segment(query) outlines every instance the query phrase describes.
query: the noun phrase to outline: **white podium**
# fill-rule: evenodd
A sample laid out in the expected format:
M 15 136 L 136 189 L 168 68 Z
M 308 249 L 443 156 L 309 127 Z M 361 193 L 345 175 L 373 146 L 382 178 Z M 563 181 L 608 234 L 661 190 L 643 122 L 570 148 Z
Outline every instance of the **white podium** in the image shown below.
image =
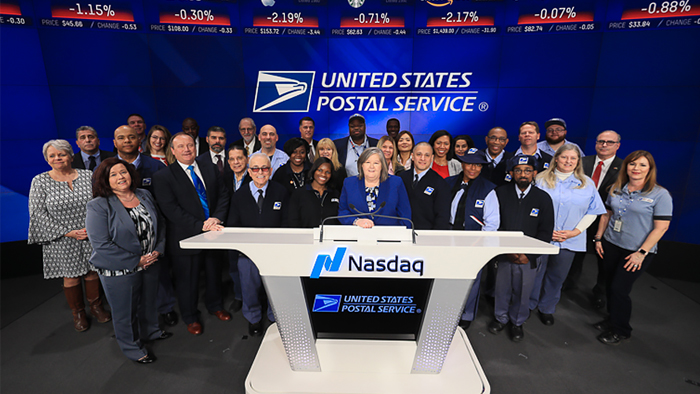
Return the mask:
M 324 226 L 323 234 L 320 229 L 286 229 L 226 228 L 221 232 L 209 232 L 181 241 L 181 248 L 238 250 L 245 254 L 257 265 L 266 288 L 277 324 L 269 327 L 245 383 L 246 393 L 490 393 L 490 387 L 465 333 L 457 326 L 468 295 L 477 273 L 493 257 L 504 253 L 557 254 L 558 248 L 547 243 L 525 236 L 520 232 L 498 232 L 417 230 L 414 244 L 411 230 L 401 227 L 379 227 L 364 229 L 353 226 Z M 319 328 L 335 321 L 351 321 L 355 319 L 407 319 L 420 322 L 414 337 L 410 329 L 398 340 L 373 336 L 371 327 L 358 327 L 370 331 L 345 340 L 342 332 L 321 333 Z M 369 278 L 427 280 L 428 297 L 399 292 L 389 296 L 379 296 L 376 289 L 363 293 L 363 286 Z M 308 290 L 326 278 L 350 278 L 359 286 L 345 294 L 312 293 Z

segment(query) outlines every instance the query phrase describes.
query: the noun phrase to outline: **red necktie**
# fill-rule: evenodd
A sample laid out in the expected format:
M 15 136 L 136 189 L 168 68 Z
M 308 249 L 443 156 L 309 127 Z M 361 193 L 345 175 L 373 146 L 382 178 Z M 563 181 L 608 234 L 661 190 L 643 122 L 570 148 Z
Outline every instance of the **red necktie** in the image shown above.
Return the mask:
M 598 187 L 600 176 L 602 171 L 603 161 L 600 161 L 597 166 L 593 174 L 592 179 L 597 187 Z

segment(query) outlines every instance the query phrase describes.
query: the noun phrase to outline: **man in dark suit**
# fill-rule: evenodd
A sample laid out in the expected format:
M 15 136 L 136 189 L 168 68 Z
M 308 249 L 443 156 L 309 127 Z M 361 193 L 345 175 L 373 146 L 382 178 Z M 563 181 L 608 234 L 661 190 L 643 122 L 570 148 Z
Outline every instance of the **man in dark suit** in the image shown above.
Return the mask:
M 196 159 L 215 166 L 222 176 L 228 167 L 226 164 L 225 150 L 226 144 L 226 131 L 221 127 L 217 126 L 213 126 L 208 129 L 207 133 L 206 142 L 209 148 L 207 152 L 200 154 Z
M 314 120 L 310 117 L 303 117 L 299 122 L 300 137 L 306 141 L 309 146 L 307 154 L 307 160 L 309 163 L 313 163 L 316 155 L 316 149 L 318 141 L 313 139 L 315 128 L 315 124 Z
M 80 150 L 75 156 L 72 162 L 72 168 L 85 169 L 94 170 L 104 159 L 115 156 L 115 153 L 102 150 L 99 149 L 100 141 L 95 129 L 90 126 L 81 126 L 76 131 L 76 141 Z
M 199 126 L 196 120 L 190 117 L 183 119 L 182 126 L 182 131 L 190 136 L 194 139 L 195 143 L 195 151 L 197 155 L 201 155 L 209 151 L 208 143 L 207 143 L 206 139 L 199 136 Z
M 450 190 L 444 179 L 431 168 L 433 157 L 433 150 L 429 143 L 421 142 L 413 148 L 413 170 L 404 171 L 398 175 L 403 181 L 408 194 L 415 229 L 427 229 L 446 230 L 451 228 L 449 224 L 449 204 Z
M 601 133 L 597 136 L 595 148 L 596 156 L 586 156 L 582 158 L 582 166 L 585 174 L 593 179 L 593 180 L 604 203 L 607 199 L 610 189 L 617 179 L 623 159 L 615 155 L 620 146 L 620 136 L 616 131 L 609 130 Z M 594 230 L 587 232 L 587 250 L 596 256 L 598 264 L 597 282 L 593 290 L 592 304 L 597 309 L 602 309 L 605 305 L 606 296 L 604 272 L 601 258 L 595 252 L 593 238 L 598 227 L 600 217 L 589 227 Z M 564 285 L 564 289 L 575 289 L 581 274 L 583 261 L 587 252 L 577 252 Z
M 183 320 L 187 325 L 188 332 L 194 335 L 201 335 L 202 329 L 197 308 L 199 287 L 198 283 L 200 266 L 204 264 L 206 275 L 205 303 L 208 311 L 222 321 L 230 321 L 231 315 L 223 309 L 221 283 L 221 261 L 213 258 L 204 250 L 180 249 L 179 241 L 207 231 L 219 231 L 223 229 L 222 221 L 227 215 L 229 196 L 223 184 L 222 178 L 215 167 L 206 163 L 196 161 L 195 146 L 194 140 L 189 134 L 178 133 L 171 139 L 170 148 L 177 161 L 157 173 L 154 178 L 154 196 L 166 220 L 166 249 L 172 261 L 178 299 Z
M 248 172 L 253 180 L 232 195 L 227 225 L 233 227 L 282 227 L 284 214 L 286 207 L 288 194 L 285 187 L 276 182 L 270 182 L 271 168 L 271 163 L 268 156 L 260 151 L 250 156 Z M 249 335 L 254 336 L 262 336 L 262 310 L 261 299 L 262 285 L 258 267 L 246 256 L 241 254 L 238 260 L 238 268 L 242 289 L 243 315 L 249 323 Z M 267 313 L 270 322 L 276 321 L 269 306 Z
M 349 137 L 345 137 L 333 141 L 336 147 L 339 162 L 345 167 L 348 177 L 358 175 L 357 161 L 364 150 L 370 147 L 376 147 L 379 140 L 366 136 L 366 124 L 364 116 L 357 114 L 353 114 L 349 120 Z
M 511 181 L 510 176 L 506 170 L 508 160 L 513 156 L 513 153 L 504 151 L 509 141 L 506 130 L 500 127 L 495 127 L 490 130 L 485 138 L 486 146 L 486 159 L 490 162 L 482 168 L 482 175 L 498 186 L 505 184 Z
M 241 139 L 235 141 L 230 145 L 234 145 L 243 146 L 246 150 L 247 156 L 249 156 L 261 149 L 262 145 L 256 134 L 256 126 L 252 118 L 242 118 L 239 123 L 239 131 L 241 135 Z

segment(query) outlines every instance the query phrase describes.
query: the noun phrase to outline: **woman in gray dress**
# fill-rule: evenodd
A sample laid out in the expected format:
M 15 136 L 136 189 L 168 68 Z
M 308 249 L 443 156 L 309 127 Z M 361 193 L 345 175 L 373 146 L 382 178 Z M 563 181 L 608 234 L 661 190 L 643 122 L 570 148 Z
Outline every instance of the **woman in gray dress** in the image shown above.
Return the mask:
M 85 228 L 86 206 L 92 195 L 91 171 L 71 168 L 73 153 L 70 143 L 64 140 L 49 140 L 43 147 L 43 156 L 53 170 L 39 174 L 32 180 L 29 197 L 29 209 L 30 219 L 28 235 L 28 244 L 42 244 L 44 275 L 44 279 L 63 278 L 63 287 L 66 298 L 73 314 L 74 328 L 78 331 L 85 331 L 90 327 L 86 317 L 83 295 L 82 278 L 85 283 L 85 291 L 90 307 L 90 312 L 101 324 L 111 321 L 111 315 L 102 308 L 99 279 L 88 259 L 93 249 L 87 239 L 87 233 Z
M 93 198 L 87 205 L 86 228 L 94 251 L 90 260 L 98 271 L 111 306 L 116 340 L 126 357 L 138 363 L 149 364 L 157 359 L 142 346 L 144 342 L 169 338 L 173 335 L 158 328 L 158 318 L 156 297 L 160 264 L 155 264 L 164 251 L 165 241 L 164 222 L 150 193 L 143 189 L 137 189 L 138 177 L 135 166 L 113 156 L 103 161 L 94 173 Z

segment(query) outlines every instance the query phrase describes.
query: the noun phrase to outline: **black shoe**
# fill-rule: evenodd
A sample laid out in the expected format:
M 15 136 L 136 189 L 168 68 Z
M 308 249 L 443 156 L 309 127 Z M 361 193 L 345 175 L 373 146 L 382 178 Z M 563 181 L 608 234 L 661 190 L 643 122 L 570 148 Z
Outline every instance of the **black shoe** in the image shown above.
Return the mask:
M 523 338 L 524 336 L 524 332 L 522 326 L 523 325 L 519 326 L 512 324 L 511 325 L 510 329 L 511 337 L 512 341 L 516 342 L 520 342 Z
M 504 324 L 500 323 L 498 320 L 494 319 L 489 325 L 487 330 L 493 334 L 497 334 L 501 332 L 504 328 Z
M 466 331 L 470 326 L 471 322 L 472 321 L 464 320 L 460 320 L 459 325 L 462 329 Z
M 177 324 L 178 320 L 178 316 L 176 312 L 175 311 L 171 311 L 169 312 L 161 315 L 165 324 L 169 326 L 173 326 Z
M 161 334 L 157 337 L 152 339 L 155 340 L 164 340 L 172 337 L 173 335 L 173 333 L 165 331 L 161 331 Z
M 252 336 L 261 336 L 263 332 L 261 321 L 256 323 L 249 323 L 249 334 Z
M 596 309 L 602 309 L 605 307 L 606 303 L 605 299 L 601 297 L 595 297 L 592 301 L 592 306 Z
M 157 359 L 155 356 L 148 354 L 147 355 L 141 358 L 142 359 L 134 360 L 134 361 L 139 364 L 150 364 L 156 361 Z
M 539 313 L 539 317 L 542 323 L 547 326 L 550 326 L 554 324 L 554 319 L 552 314 L 548 314 L 540 312 Z
M 606 331 L 598 336 L 597 339 L 601 342 L 607 345 L 618 345 L 622 342 L 627 340 L 630 338 L 629 336 L 619 335 L 611 331 Z
M 610 330 L 610 324 L 608 320 L 606 320 L 608 319 L 604 320 L 594 324 L 593 327 L 602 332 L 606 332 Z
M 234 299 L 234 300 L 230 306 L 229 311 L 230 309 L 231 314 L 233 314 L 241 310 L 242 308 L 242 301 L 237 299 Z

